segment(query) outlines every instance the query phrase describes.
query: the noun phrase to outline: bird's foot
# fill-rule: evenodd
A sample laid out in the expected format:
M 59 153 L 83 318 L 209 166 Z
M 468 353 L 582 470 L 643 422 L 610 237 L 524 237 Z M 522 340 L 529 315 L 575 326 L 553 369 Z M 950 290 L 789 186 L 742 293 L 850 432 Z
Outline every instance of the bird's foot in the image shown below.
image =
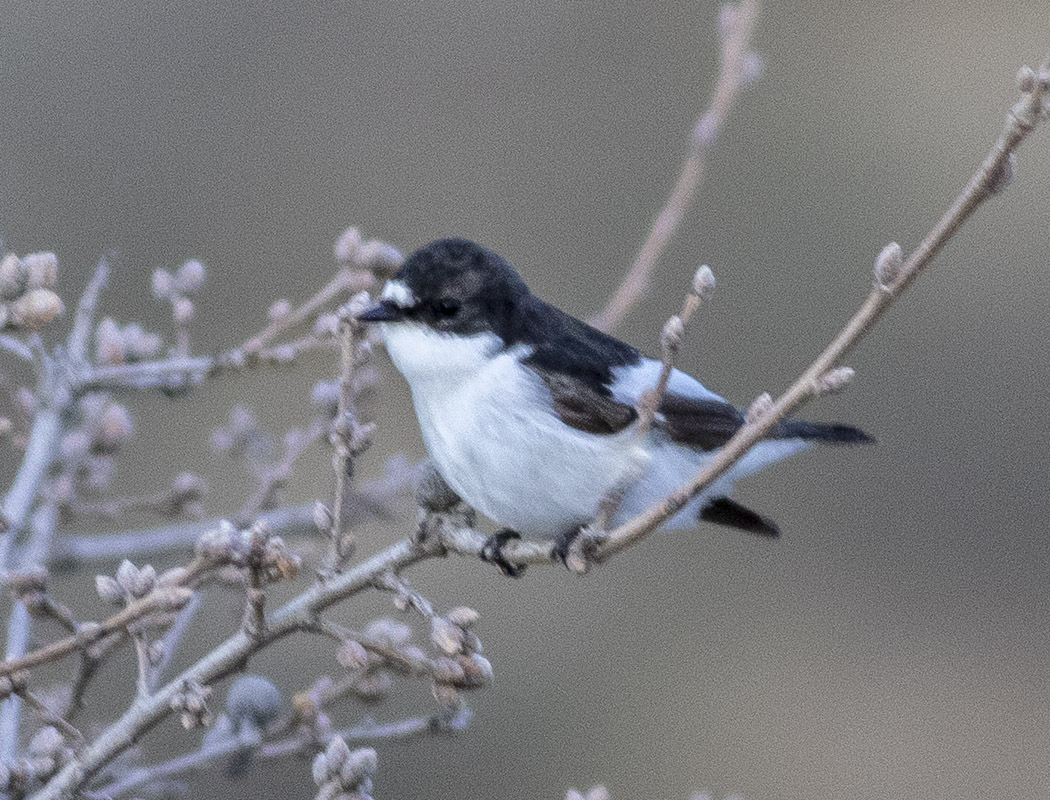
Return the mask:
M 510 577 L 521 577 L 525 571 L 527 565 L 523 564 L 516 565 L 509 562 L 504 555 L 503 550 L 508 541 L 522 539 L 520 534 L 510 529 L 502 529 L 487 538 L 479 554 L 482 560 L 495 565 L 506 575 Z
M 579 574 L 587 573 L 596 562 L 596 550 L 605 537 L 604 533 L 588 525 L 561 533 L 554 541 L 551 550 L 551 559 L 562 563 L 569 571 Z
M 573 544 L 581 534 L 583 530 L 582 528 L 576 528 L 562 533 L 556 537 L 552 545 L 551 552 L 552 560 L 558 561 L 567 568 L 572 569 L 569 565 L 570 552 Z

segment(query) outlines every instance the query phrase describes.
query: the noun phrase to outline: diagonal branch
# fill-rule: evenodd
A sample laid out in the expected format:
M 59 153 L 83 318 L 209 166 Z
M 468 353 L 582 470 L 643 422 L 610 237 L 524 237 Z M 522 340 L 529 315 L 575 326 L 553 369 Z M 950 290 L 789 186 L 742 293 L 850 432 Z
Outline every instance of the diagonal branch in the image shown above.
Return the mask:
M 622 283 L 602 311 L 591 320 L 591 324 L 603 331 L 611 331 L 617 327 L 642 297 L 657 262 L 683 218 L 691 203 L 704 174 L 708 157 L 740 89 L 751 77 L 750 40 L 760 9 L 758 0 L 743 0 L 738 4 L 728 4 L 722 7 L 720 21 L 721 51 L 719 76 L 708 108 L 699 119 L 694 128 L 690 150 L 673 190 L 649 232 L 648 236 Z
M 865 335 L 967 220 L 983 203 L 1006 187 L 1012 167 L 1013 154 L 1046 113 L 1047 98 L 1050 94 L 1050 59 L 1049 55 L 1037 74 L 1029 68 L 1022 69 L 1018 80 L 1023 95 L 1008 114 L 1005 127 L 989 153 L 963 190 L 933 228 L 895 272 L 889 283 L 878 279 L 860 308 L 826 348 L 774 404 L 764 413 L 746 423 L 691 482 L 639 516 L 614 530 L 596 552 L 595 558 L 600 562 L 645 538 L 734 465 L 783 418 L 820 393 L 823 379 Z

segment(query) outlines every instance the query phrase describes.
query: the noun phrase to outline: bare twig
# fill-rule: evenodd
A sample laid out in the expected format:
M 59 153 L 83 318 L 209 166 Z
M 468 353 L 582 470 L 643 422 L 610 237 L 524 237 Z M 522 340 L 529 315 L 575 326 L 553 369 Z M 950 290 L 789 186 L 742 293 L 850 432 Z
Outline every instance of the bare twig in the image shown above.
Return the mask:
M 590 321 L 593 325 L 604 332 L 614 330 L 643 296 L 657 261 L 683 218 L 694 196 L 705 171 L 708 155 L 717 138 L 740 89 L 750 77 L 752 60 L 749 50 L 752 32 L 759 13 L 759 0 L 743 0 L 738 4 L 728 4 L 722 7 L 720 23 L 721 47 L 720 73 L 708 107 L 694 127 L 690 150 L 671 194 L 652 227 L 646 240 L 621 284 L 603 310 Z
M 656 385 L 643 393 L 636 405 L 637 419 L 634 424 L 635 436 L 643 441 L 650 431 L 666 391 L 674 365 L 674 361 L 686 328 L 701 302 L 714 288 L 714 276 L 708 265 L 702 265 L 696 272 L 689 290 L 686 295 L 680 312 L 665 323 L 660 339 L 662 360 L 661 370 Z M 598 541 L 605 538 L 605 532 L 621 506 L 625 492 L 639 476 L 636 472 L 628 476 L 603 498 L 594 520 L 574 542 L 565 564 L 575 571 L 586 571 L 588 559 L 587 554 Z
M 92 277 L 79 300 L 72 328 L 67 340 L 67 351 L 71 360 L 77 365 L 86 363 L 95 314 L 101 292 L 105 286 L 110 270 L 108 257 L 103 257 L 97 265 Z
M 53 558 L 58 563 L 128 558 L 137 559 L 178 551 L 189 552 L 203 533 L 218 526 L 219 519 L 203 520 L 135 531 L 105 535 L 75 534 L 65 535 L 57 542 Z M 285 538 L 317 535 L 313 522 L 313 504 L 303 504 L 276 509 L 259 514 L 256 519 L 264 521 L 270 531 Z
M 58 441 L 62 431 L 61 420 L 62 408 L 46 406 L 38 410 L 34 420 L 25 454 L 11 487 L 5 497 L 0 513 L 8 529 L 0 535 L 0 571 L 6 568 L 11 543 L 19 536 L 26 522 L 38 489 L 49 468 L 58 449 Z
M 27 690 L 22 690 L 19 694 L 26 704 L 35 711 L 37 715 L 45 724 L 54 726 L 70 738 L 78 746 L 83 744 L 84 738 L 81 732 L 53 710 L 42 700 L 33 693 Z
M 242 628 L 249 636 L 258 637 L 262 635 L 265 629 L 265 594 L 262 589 L 262 582 L 259 570 L 250 568 L 247 577 L 246 598 L 244 616 Z
M 47 502 L 36 509 L 32 516 L 30 541 L 24 557 L 23 569 L 28 570 L 46 562 L 57 520 L 57 512 L 54 502 Z M 16 600 L 9 618 L 6 635 L 5 661 L 16 660 L 22 657 L 28 648 L 32 622 L 28 608 L 22 600 Z M 8 698 L 0 709 L 0 758 L 10 760 L 15 754 L 17 748 L 21 709 L 23 698 L 16 695 Z
M 0 349 L 20 359 L 29 363 L 33 363 L 34 359 L 33 350 L 27 345 L 15 337 L 4 334 L 0 336 Z
M 766 413 L 743 425 L 693 481 L 658 504 L 612 531 L 595 553 L 596 560 L 602 561 L 645 538 L 736 463 L 783 418 L 820 392 L 825 383 L 825 376 L 837 366 L 845 354 L 863 337 L 980 205 L 1003 188 L 1003 177 L 1008 174 L 1013 154 L 1046 113 L 1045 104 L 1050 91 L 1045 78 L 1037 80 L 1033 71 L 1025 67 L 1019 77 L 1022 96 L 1008 114 L 1004 129 L 986 158 L 948 210 L 897 270 L 890 283 L 878 279 L 861 307 L 827 347 Z M 1044 76 L 1050 71 L 1049 56 L 1038 72 Z
M 367 295 L 360 295 L 340 309 L 338 333 L 341 347 L 339 393 L 336 414 L 329 438 L 334 450 L 335 489 L 332 503 L 330 532 L 331 546 L 322 569 L 324 573 L 339 569 L 353 553 L 355 542 L 348 525 L 349 498 L 355 471 L 354 460 L 368 446 L 372 426 L 361 422 L 358 417 L 356 375 L 368 359 L 368 344 L 364 337 L 364 329 L 356 316 L 367 303 Z
M 353 547 L 353 538 L 345 528 L 345 501 L 347 492 L 353 476 L 353 455 L 351 447 L 352 429 L 356 422 L 351 418 L 354 413 L 353 374 L 356 364 L 355 350 L 362 327 L 348 314 L 341 314 L 339 324 L 340 354 L 340 371 L 339 394 L 336 416 L 330 439 L 335 452 L 333 463 L 336 481 L 332 509 L 331 546 L 326 565 L 327 570 L 335 569 L 351 555 Z
M 277 336 L 292 327 L 308 319 L 329 302 L 341 294 L 347 293 L 352 294 L 370 288 L 374 281 L 373 275 L 366 271 L 343 268 L 318 292 L 290 313 L 272 321 L 264 330 L 237 349 L 249 357 L 259 352 Z
M 319 745 L 323 747 L 332 737 L 339 736 L 349 744 L 370 744 L 379 741 L 402 741 L 436 733 L 454 733 L 462 727 L 455 719 L 450 725 L 440 713 L 384 723 L 367 722 L 332 732 L 319 743 L 297 734 L 262 744 L 247 742 L 232 736 L 188 754 L 156 764 L 132 770 L 119 779 L 85 794 L 88 798 L 118 798 L 145 784 L 188 773 L 207 767 L 216 761 L 239 753 L 253 751 L 256 758 L 269 759 L 308 754 L 317 750 Z
M 268 466 L 261 475 L 259 485 L 252 494 L 232 516 L 232 520 L 239 526 L 248 525 L 271 507 L 275 501 L 275 495 L 286 485 L 292 474 L 292 467 L 297 460 L 308 451 L 311 446 L 322 439 L 328 427 L 327 419 L 313 419 L 308 428 L 287 445 L 281 459 L 277 462 Z
M 78 651 L 83 650 L 136 621 L 156 613 L 169 613 L 179 610 L 189 602 L 191 591 L 184 586 L 162 586 L 143 598 L 132 602 L 119 612 L 101 623 L 84 623 L 77 634 L 53 642 L 18 658 L 8 659 L 0 664 L 0 676 L 5 676 L 52 662 Z
M 196 592 L 185 608 L 180 611 L 171 627 L 161 641 L 161 652 L 160 657 L 152 672 L 149 689 L 153 690 L 174 656 L 182 639 L 189 628 L 201 604 L 200 594 Z
M 131 635 L 136 654 L 137 672 L 137 691 L 140 698 L 149 696 L 152 683 L 150 657 L 148 640 L 143 632 L 136 632 Z
M 191 384 L 199 383 L 205 378 L 218 372 L 220 368 L 215 357 L 209 356 L 167 358 L 127 364 L 96 366 L 78 379 L 72 387 L 77 394 L 89 391 L 117 391 L 131 389 L 169 388 L 173 381 L 187 381 Z

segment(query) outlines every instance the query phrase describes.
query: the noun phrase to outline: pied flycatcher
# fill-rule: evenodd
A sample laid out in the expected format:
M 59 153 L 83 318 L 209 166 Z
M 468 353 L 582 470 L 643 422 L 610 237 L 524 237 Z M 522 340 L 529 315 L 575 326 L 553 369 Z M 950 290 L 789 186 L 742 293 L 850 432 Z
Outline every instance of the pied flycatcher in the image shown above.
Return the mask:
M 464 238 L 436 240 L 413 253 L 383 289 L 380 301 L 357 318 L 380 324 L 390 358 L 409 383 L 424 442 L 439 473 L 461 498 L 505 529 L 491 537 L 482 556 L 512 575 L 521 571 L 501 555 L 503 543 L 522 534 L 557 538 L 554 553 L 564 561 L 573 537 L 593 519 L 609 491 L 627 486 L 613 524 L 629 519 L 688 482 L 745 421 L 743 413 L 687 374 L 674 369 L 650 431 L 642 440 L 632 425 L 641 394 L 657 385 L 661 362 L 563 312 L 533 295 L 514 269 L 498 254 Z M 735 481 L 808 447 L 813 442 L 853 444 L 871 439 L 853 426 L 785 420 L 763 441 L 669 521 L 664 527 L 692 527 L 698 519 L 770 536 L 779 534 L 774 523 L 728 498 Z

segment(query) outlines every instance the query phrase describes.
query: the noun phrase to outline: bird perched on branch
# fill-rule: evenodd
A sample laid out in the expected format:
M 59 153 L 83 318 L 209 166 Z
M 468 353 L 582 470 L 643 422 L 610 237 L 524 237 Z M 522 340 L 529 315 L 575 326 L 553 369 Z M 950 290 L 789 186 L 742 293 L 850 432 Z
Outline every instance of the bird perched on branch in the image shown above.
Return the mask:
M 481 556 L 513 575 L 521 571 L 504 558 L 502 546 L 520 535 L 556 537 L 553 553 L 564 561 L 574 536 L 594 518 L 609 492 L 623 491 L 613 524 L 631 518 L 687 483 L 744 423 L 744 414 L 687 374 L 674 369 L 650 427 L 643 433 L 636 427 L 638 401 L 657 384 L 663 364 L 536 297 L 510 265 L 496 253 L 464 238 L 436 240 L 413 253 L 385 286 L 379 302 L 357 316 L 360 321 L 380 324 L 390 357 L 409 384 L 424 441 L 438 472 L 462 499 L 504 528 L 490 538 Z M 738 479 L 807 448 L 812 443 L 852 444 L 871 441 L 865 433 L 851 426 L 785 420 L 736 464 L 666 523 L 665 527 L 693 527 L 698 519 L 768 536 L 779 535 L 775 524 L 728 497 Z

